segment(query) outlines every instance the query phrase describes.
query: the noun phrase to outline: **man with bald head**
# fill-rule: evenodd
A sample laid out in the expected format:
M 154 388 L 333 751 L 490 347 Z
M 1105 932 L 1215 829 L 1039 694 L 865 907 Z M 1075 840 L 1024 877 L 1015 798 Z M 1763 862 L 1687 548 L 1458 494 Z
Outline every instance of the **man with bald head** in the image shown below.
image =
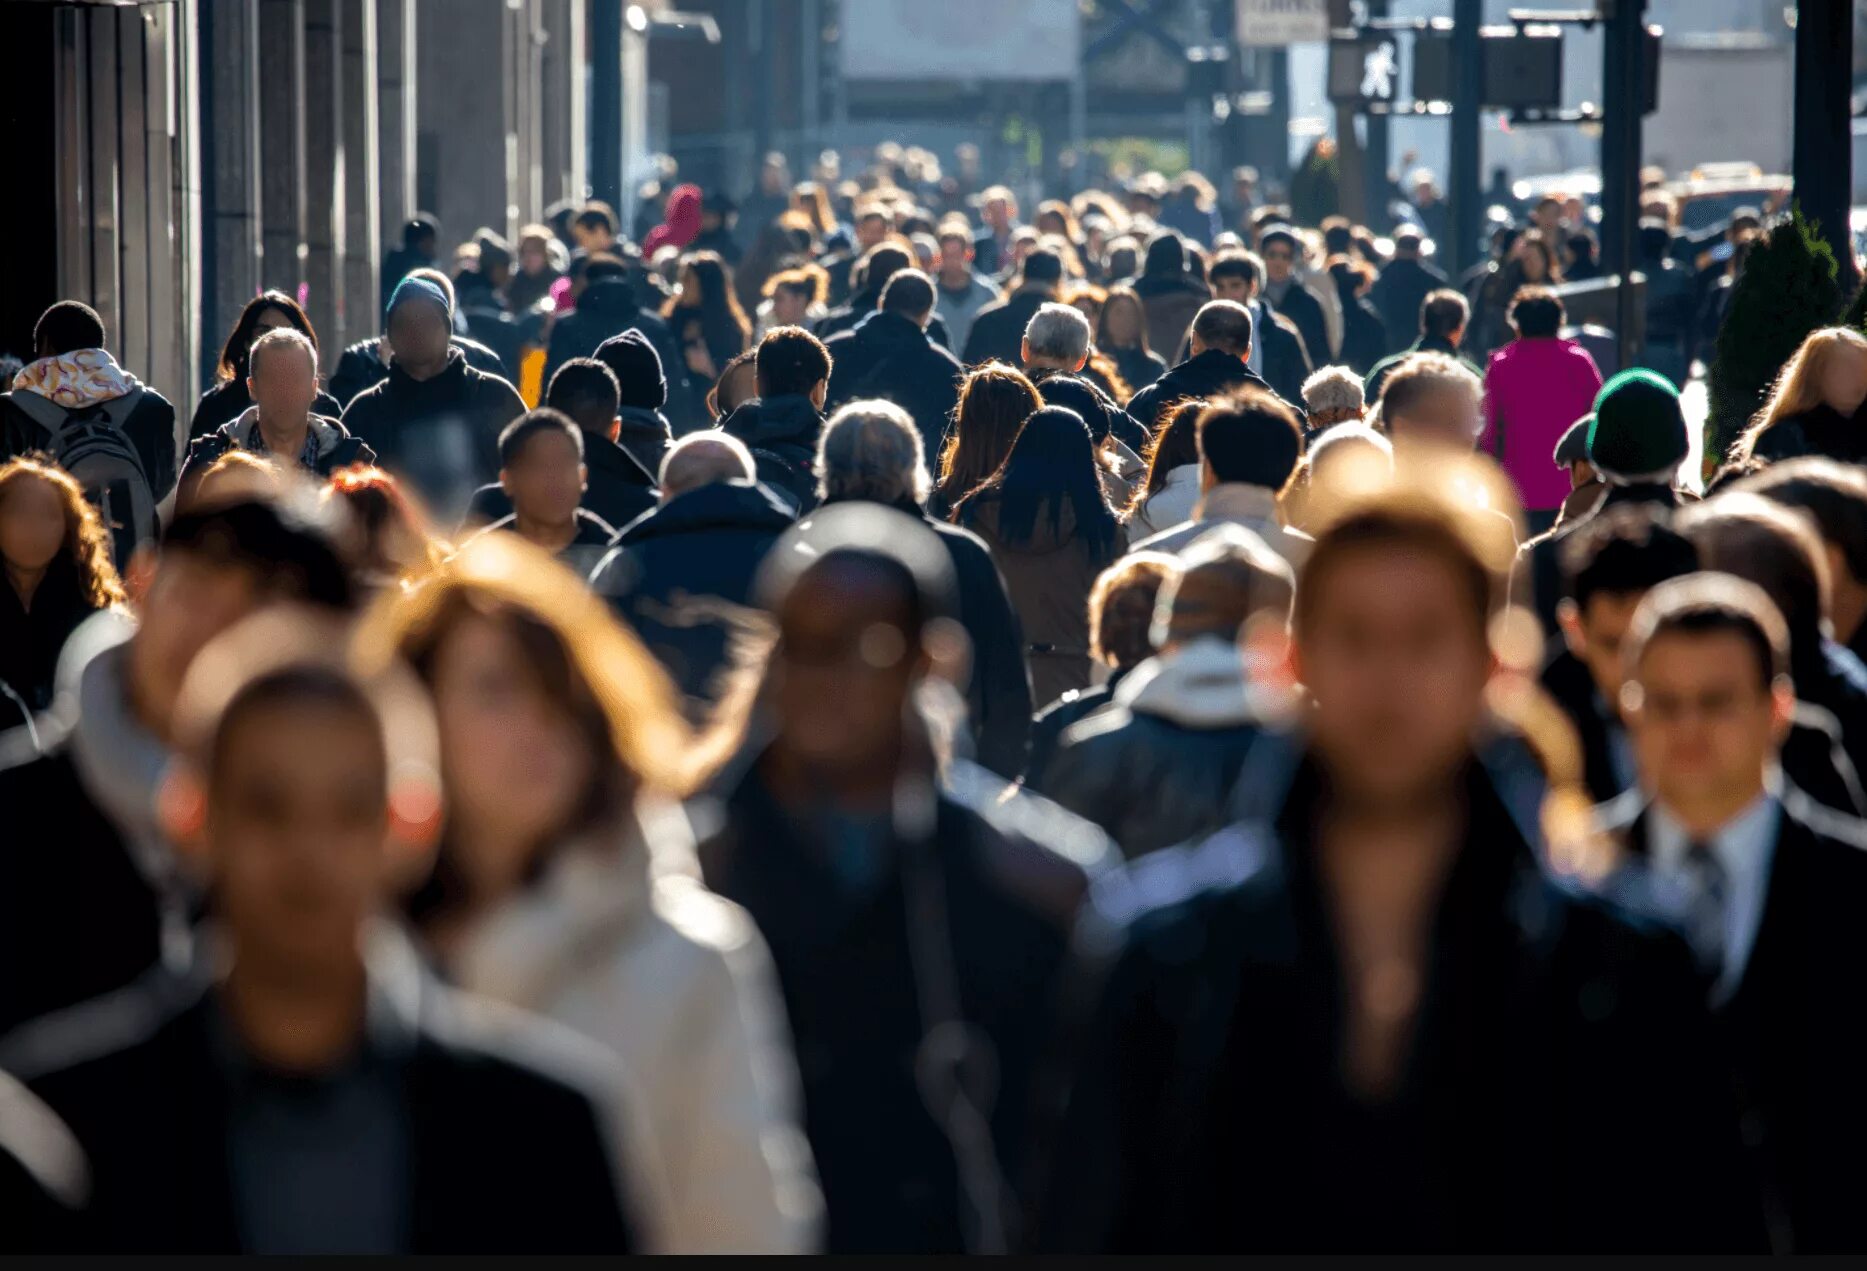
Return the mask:
M 734 634 L 757 616 L 748 610 L 754 578 L 773 541 L 795 521 L 787 505 L 754 479 L 754 460 L 741 440 L 712 429 L 685 437 L 669 449 L 659 472 L 660 504 L 625 530 L 591 574 L 590 584 L 642 638 L 682 692 L 691 719 L 698 721 L 715 703 Z
M 1253 328 L 1250 310 L 1235 300 L 1214 300 L 1204 305 L 1195 316 L 1190 331 L 1190 356 L 1128 402 L 1128 413 L 1153 433 L 1157 431 L 1165 408 L 1185 398 L 1211 399 L 1235 394 L 1247 386 L 1275 394 L 1270 385 L 1249 368 Z M 1291 401 L 1291 406 L 1300 410 L 1300 404 Z

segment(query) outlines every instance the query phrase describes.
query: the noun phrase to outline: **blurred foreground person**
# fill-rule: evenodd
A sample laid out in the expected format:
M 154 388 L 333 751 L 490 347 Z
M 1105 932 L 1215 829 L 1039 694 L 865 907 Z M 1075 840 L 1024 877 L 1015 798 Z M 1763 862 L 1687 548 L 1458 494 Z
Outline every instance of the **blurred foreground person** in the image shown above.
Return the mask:
M 1210 834 L 1226 825 L 1228 802 L 1247 753 L 1267 721 L 1266 689 L 1254 683 L 1245 640 L 1266 637 L 1280 654 L 1294 587 L 1289 566 L 1248 530 L 1229 525 L 1213 530 L 1183 553 L 1183 567 L 1162 586 L 1155 623 L 1159 653 L 1125 678 L 1106 709 L 1066 731 L 1043 781 L 1043 790 L 1061 805 L 1103 827 L 1129 859 Z
M 0 806 L 8 809 L 7 851 L 0 852 L 0 1034 L 36 1016 L 120 987 L 161 959 L 185 954 L 191 889 L 179 875 L 158 818 L 160 782 L 173 757 L 175 704 L 185 676 L 203 645 L 235 622 L 268 604 L 290 599 L 340 609 L 350 605 L 353 585 L 335 545 L 333 517 L 300 497 L 282 496 L 199 508 L 182 514 L 170 525 L 152 564 L 144 560 L 132 574 L 139 618 L 101 614 L 71 636 L 43 757 L 14 757 L 0 771 Z
M 922 441 L 909 414 L 889 401 L 857 401 L 839 409 L 824 431 L 818 462 L 822 506 L 861 500 L 892 507 L 932 529 L 951 559 L 958 589 L 956 619 L 967 633 L 971 655 L 965 686 L 971 742 L 970 756 L 981 766 L 1013 782 L 1024 772 L 1031 717 L 1031 697 L 1021 625 L 986 543 L 965 529 L 931 519 L 922 509 L 932 486 L 922 456 Z
M 1775 1252 L 1857 1251 L 1867 1244 L 1867 1161 L 1858 1149 L 1867 1135 L 1867 1091 L 1859 1077 L 1867 1058 L 1867 1020 L 1853 1007 L 1867 986 L 1867 947 L 1859 923 L 1867 898 L 1867 822 L 1833 814 L 1782 783 L 1776 760 L 1797 703 L 1789 677 L 1789 638 L 1781 618 L 1762 590 L 1725 575 L 1703 574 L 1662 584 L 1644 600 L 1628 635 L 1626 709 L 1644 787 L 1606 812 L 1628 855 L 1628 866 L 1605 887 L 1676 920 L 1692 939 L 1742 1105 L 1749 1163 L 1764 1185 Z
M 1097 885 L 1072 966 L 1095 1006 L 1073 1036 L 1074 1078 L 1047 1089 L 1065 1105 L 1062 1136 L 1044 1135 L 1036 1246 L 1100 1250 L 1383 1249 L 1727 1249 L 1757 1240 L 1756 1201 L 1743 1185 L 1737 1129 L 1688 953 L 1679 941 L 1636 927 L 1545 877 L 1477 750 L 1494 660 L 1486 636 L 1506 550 L 1479 540 L 1490 528 L 1422 494 L 1392 492 L 1365 500 L 1322 533 L 1298 580 L 1292 669 L 1314 699 L 1306 735 L 1261 741 L 1240 780 L 1246 820 L 1190 850 L 1157 853 Z
M 965 641 L 952 627 L 956 588 L 949 556 L 928 531 L 887 508 L 849 505 L 827 508 L 773 550 L 760 589 L 777 621 L 777 642 L 752 691 L 746 727 L 711 786 L 718 828 L 700 847 L 707 884 L 748 909 L 771 947 L 787 1004 L 803 1081 L 807 1130 L 823 1184 L 830 1251 L 1003 1251 L 1015 1238 L 1011 1184 L 1019 1175 L 1030 1089 L 1074 912 L 1086 888 L 1084 867 L 1109 851 L 1098 833 L 1046 806 L 995 801 L 996 786 L 940 771 L 929 714 Z
M 212 938 L 187 973 L 160 972 L 14 1036 L 0 1057 L 68 1126 L 84 1153 L 89 1193 L 66 1221 L 27 1239 L 52 1250 L 155 1253 L 401 1253 L 443 1251 L 626 1252 L 633 1244 L 603 1113 L 619 1079 L 600 1051 L 537 1021 L 466 1003 L 428 977 L 404 939 L 374 921 L 394 888 L 424 862 L 440 805 L 434 717 L 409 678 L 365 683 L 341 668 L 343 630 L 302 611 L 268 614 L 222 638 L 188 676 L 175 717 L 181 762 L 163 795 L 166 826 L 200 871 L 211 899 Z
M 434 876 L 407 903 L 408 912 L 441 964 L 461 987 L 540 1013 L 602 1043 L 622 1058 L 629 1084 L 627 1161 L 644 1245 L 662 1252 L 794 1252 L 811 1248 L 819 1204 L 797 1118 L 794 1068 L 768 953 L 746 914 L 699 886 L 691 833 L 677 806 L 686 736 L 666 681 L 641 647 L 570 574 L 507 536 L 471 542 L 426 585 L 379 608 L 365 628 L 361 654 L 370 665 L 405 657 L 436 697 L 448 812 Z

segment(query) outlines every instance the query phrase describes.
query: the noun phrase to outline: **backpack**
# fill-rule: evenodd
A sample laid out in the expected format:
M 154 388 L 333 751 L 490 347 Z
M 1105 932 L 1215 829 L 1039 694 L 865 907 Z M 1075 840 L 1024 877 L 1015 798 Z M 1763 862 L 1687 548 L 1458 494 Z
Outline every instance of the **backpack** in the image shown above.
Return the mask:
M 121 571 L 138 545 L 156 535 L 158 503 L 144 463 L 124 427 L 144 394 L 139 386 L 123 396 L 71 411 L 33 393 L 13 393 L 10 401 L 46 432 L 42 448 L 82 487 L 113 536 L 113 558 Z

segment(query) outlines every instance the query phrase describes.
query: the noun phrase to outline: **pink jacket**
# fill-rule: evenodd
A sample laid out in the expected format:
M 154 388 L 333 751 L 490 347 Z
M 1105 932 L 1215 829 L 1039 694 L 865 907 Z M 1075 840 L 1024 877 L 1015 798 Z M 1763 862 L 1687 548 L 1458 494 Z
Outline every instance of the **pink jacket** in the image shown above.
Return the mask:
M 1566 429 L 1591 412 L 1603 379 L 1591 355 L 1576 343 L 1560 338 L 1518 340 L 1491 354 L 1486 374 L 1485 423 L 1480 449 L 1496 457 L 1514 483 L 1527 511 L 1558 508 L 1571 490 L 1569 474 L 1553 464 L 1554 450 Z

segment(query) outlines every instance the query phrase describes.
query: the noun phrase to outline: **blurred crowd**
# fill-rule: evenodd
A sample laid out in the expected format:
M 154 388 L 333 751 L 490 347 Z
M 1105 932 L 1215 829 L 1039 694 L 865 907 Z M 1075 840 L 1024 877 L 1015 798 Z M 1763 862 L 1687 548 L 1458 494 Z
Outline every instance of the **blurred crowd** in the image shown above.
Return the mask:
M 282 291 L 246 305 L 190 418 L 116 361 L 100 316 L 77 300 L 48 307 L 0 410 L 0 1248 L 116 1252 L 1122 1252 L 1268 1249 L 1838 1251 L 1867 1241 L 1861 911 L 1867 900 L 1867 337 L 1841 326 L 1808 334 L 1700 493 L 1681 387 L 1707 357 L 1749 250 L 1780 229 L 1760 211 L 1692 237 L 1656 178 L 1644 199 L 1645 357 L 1623 368 L 1614 333 L 1570 321 L 1569 305 L 1600 266 L 1580 200 L 1516 205 L 1499 181 L 1490 259 L 1456 280 L 1438 269 L 1448 211 L 1429 173 L 1399 178 L 1377 228 L 1349 222 L 1314 180 L 1273 201 L 1243 169 L 1224 198 L 1197 172 L 1037 203 L 980 179 L 977 159 L 888 146 L 847 180 L 830 155 L 802 182 L 774 155 L 739 202 L 662 173 L 633 208 L 560 206 L 510 242 L 484 229 L 446 256 L 439 225 L 417 217 L 383 267 L 383 334 L 333 353 Z

